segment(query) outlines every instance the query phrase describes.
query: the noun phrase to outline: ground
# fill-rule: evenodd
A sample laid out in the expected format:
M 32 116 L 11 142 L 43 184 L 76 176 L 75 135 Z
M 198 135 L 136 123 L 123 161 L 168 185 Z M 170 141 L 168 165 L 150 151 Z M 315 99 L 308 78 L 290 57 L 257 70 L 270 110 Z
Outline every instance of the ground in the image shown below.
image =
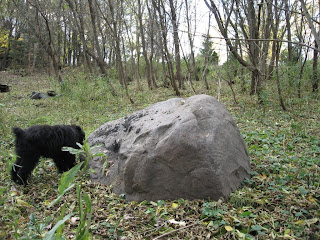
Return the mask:
M 133 83 L 129 86 L 129 93 L 136 104 L 131 104 L 119 85 L 113 84 L 118 95 L 112 96 L 110 87 L 105 79 L 89 77 L 78 71 L 71 71 L 64 77 L 65 83 L 59 83 L 44 74 L 37 74 L 30 76 L 22 76 L 6 72 L 0 73 L 0 82 L 11 85 L 11 93 L 0 93 L 0 179 L 2 183 L 0 187 L 0 239 L 42 239 L 66 214 L 75 213 L 57 232 L 66 239 L 74 239 L 82 216 L 79 212 L 79 202 L 89 210 L 86 194 L 91 197 L 92 211 L 91 222 L 86 221 L 92 239 L 161 239 L 205 239 L 320 239 L 320 188 L 319 184 L 320 176 L 319 162 L 320 156 L 320 109 L 319 96 L 306 91 L 301 99 L 284 95 L 289 111 L 282 112 L 272 81 L 266 87 L 264 105 L 257 105 L 255 96 L 240 93 L 235 85 L 239 104 L 235 106 L 231 93 L 226 85 L 222 88 L 221 100 L 226 106 L 235 120 L 246 143 L 252 162 L 252 175 L 229 198 L 216 201 L 203 200 L 191 201 L 180 199 L 174 201 L 140 202 L 127 202 L 120 196 L 113 195 L 108 187 L 91 182 L 87 175 L 77 178 L 76 185 L 81 186 L 83 197 L 81 203 L 75 187 L 68 191 L 56 205 L 48 206 L 59 194 L 59 180 L 61 176 L 56 171 L 53 163 L 49 160 L 42 161 L 33 174 L 32 183 L 27 187 L 17 186 L 10 179 L 9 169 L 14 159 L 14 149 L 11 128 L 16 125 L 22 128 L 37 124 L 79 124 L 89 134 L 105 122 L 117 119 L 153 103 L 175 97 L 171 89 L 161 88 L 151 91 L 145 89 L 141 93 Z M 33 91 L 45 92 L 54 89 L 60 96 L 39 100 L 32 100 L 28 98 Z M 194 82 L 197 92 L 217 96 L 216 84 L 213 80 L 211 90 L 205 90 L 204 83 Z M 182 98 L 195 94 L 187 87 Z

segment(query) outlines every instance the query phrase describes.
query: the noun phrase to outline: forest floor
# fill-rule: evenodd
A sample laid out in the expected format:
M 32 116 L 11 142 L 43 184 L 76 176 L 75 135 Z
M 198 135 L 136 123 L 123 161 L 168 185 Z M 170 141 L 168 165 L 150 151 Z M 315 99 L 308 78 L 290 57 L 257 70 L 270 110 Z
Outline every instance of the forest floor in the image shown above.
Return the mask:
M 12 127 L 17 126 L 24 128 L 38 124 L 77 124 L 83 127 L 87 135 L 106 122 L 117 119 L 156 102 L 175 97 L 172 90 L 163 87 L 150 91 L 145 87 L 141 92 L 133 82 L 129 87 L 129 93 L 135 103 L 131 104 L 122 88 L 114 82 L 113 87 L 117 94 L 113 97 L 110 86 L 104 78 L 88 77 L 76 71 L 70 71 L 64 78 L 64 82 L 59 84 L 53 79 L 41 74 L 23 77 L 19 75 L 4 73 L 0 73 L 0 83 L 11 85 L 11 91 L 0 95 L 0 239 L 48 239 L 48 232 L 57 226 L 56 239 L 79 239 L 79 224 L 85 222 L 84 227 L 88 227 L 90 239 L 320 239 L 320 106 L 319 95 L 313 95 L 309 92 L 303 93 L 302 99 L 283 95 L 289 111 L 282 111 L 278 102 L 276 92 L 271 83 L 266 87 L 264 105 L 256 105 L 256 97 L 240 93 L 235 83 L 236 96 L 239 104 L 234 104 L 231 93 L 227 85 L 222 87 L 220 100 L 227 108 L 235 120 L 244 139 L 250 155 L 252 167 L 251 178 L 244 181 L 241 187 L 232 193 L 229 198 L 217 201 L 201 200 L 189 200 L 128 202 L 120 196 L 113 194 L 108 187 L 90 181 L 88 175 L 76 179 L 76 185 L 80 186 L 85 197 L 80 201 L 75 187 L 68 191 L 58 203 L 52 207 L 48 206 L 59 194 L 59 180 L 61 175 L 57 173 L 53 162 L 45 158 L 34 171 L 29 185 L 25 187 L 14 184 L 10 178 L 10 169 L 14 160 L 14 139 L 11 132 Z M 217 97 L 217 83 L 209 82 L 212 89 L 206 90 L 203 82 L 194 82 L 196 92 L 211 95 Z M 55 97 L 37 100 L 29 99 L 32 92 L 45 92 L 55 90 L 59 95 Z M 79 214 L 79 201 L 87 211 L 92 203 L 92 216 Z M 195 94 L 187 85 L 187 90 L 182 91 L 182 98 Z M 56 224 L 70 213 L 74 214 L 62 225 Z M 88 196 L 91 200 L 89 205 Z

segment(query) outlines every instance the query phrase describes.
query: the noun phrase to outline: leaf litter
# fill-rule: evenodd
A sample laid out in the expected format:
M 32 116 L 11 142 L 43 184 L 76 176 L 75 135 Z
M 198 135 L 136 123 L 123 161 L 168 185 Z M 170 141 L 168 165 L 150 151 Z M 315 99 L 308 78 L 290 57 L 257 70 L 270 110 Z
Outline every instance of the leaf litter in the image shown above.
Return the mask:
M 319 134 L 320 106 L 317 100 L 309 100 L 308 109 L 292 110 L 284 113 L 273 107 L 260 108 L 251 104 L 247 97 L 239 100 L 241 107 L 232 104 L 227 97 L 222 99 L 237 123 L 249 151 L 252 167 L 251 178 L 244 181 L 241 187 L 232 193 L 229 198 L 217 201 L 203 200 L 191 200 L 127 202 L 123 197 L 113 194 L 108 186 L 104 186 L 90 181 L 87 175 L 77 180 L 81 187 L 92 199 L 92 218 L 89 228 L 91 239 L 320 239 L 320 185 L 320 145 Z M 35 107 L 32 102 L 24 98 L 17 98 L 19 91 L 1 98 L 1 103 L 4 107 L 2 114 L 6 114 L 0 139 L 2 144 L 0 156 L 1 160 L 0 213 L 0 239 L 42 239 L 55 225 L 58 221 L 62 206 L 65 205 L 65 215 L 76 213 L 64 222 L 61 239 L 74 239 L 79 221 L 78 206 L 76 188 L 72 189 L 62 197 L 60 204 L 49 207 L 49 205 L 59 194 L 58 184 L 61 176 L 56 171 L 50 160 L 43 160 L 33 173 L 32 182 L 26 188 L 14 185 L 10 179 L 9 170 L 12 163 L 13 139 L 8 129 L 15 125 L 26 126 L 32 124 L 59 124 L 56 119 L 66 123 L 74 121 L 72 116 L 64 113 L 70 112 L 75 105 L 65 100 L 69 97 L 75 102 L 79 97 L 76 92 L 70 96 L 64 96 L 44 105 L 44 109 Z M 109 96 L 106 104 L 101 94 L 101 102 L 96 102 L 94 106 L 91 100 L 85 101 L 81 95 L 81 110 L 78 115 L 78 121 L 89 133 L 106 121 L 113 120 L 158 101 L 173 97 L 165 88 L 151 92 L 137 95 L 135 106 L 131 106 L 120 97 L 113 101 Z M 101 116 L 96 114 L 97 109 L 107 111 Z M 60 106 L 60 111 L 51 114 L 56 107 Z M 31 114 L 25 109 L 31 109 L 36 112 Z M 85 110 L 92 114 L 83 115 Z M 40 87 L 47 88 L 49 83 Z M 203 93 L 212 94 L 201 89 Z M 113 106 L 106 110 L 107 105 Z M 185 96 L 192 93 L 185 92 Z

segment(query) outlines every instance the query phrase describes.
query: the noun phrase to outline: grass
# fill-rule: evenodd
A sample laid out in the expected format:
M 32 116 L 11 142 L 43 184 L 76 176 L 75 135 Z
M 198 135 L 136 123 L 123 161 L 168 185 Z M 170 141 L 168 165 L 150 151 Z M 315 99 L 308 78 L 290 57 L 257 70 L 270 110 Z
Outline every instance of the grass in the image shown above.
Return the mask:
M 251 158 L 252 166 L 251 178 L 246 180 L 241 187 L 231 194 L 229 198 L 217 201 L 201 200 L 194 201 L 179 199 L 174 201 L 140 202 L 128 202 L 112 193 L 108 186 L 92 183 L 87 176 L 76 181 L 82 190 L 91 197 L 93 213 L 90 228 L 91 239 L 177 239 L 320 239 L 320 233 L 320 165 L 320 105 L 318 96 L 305 93 L 303 98 L 299 99 L 289 96 L 285 96 L 289 111 L 285 112 L 281 111 L 272 84 L 265 89 L 265 104 L 257 107 L 255 98 L 245 95 L 241 95 L 236 87 L 239 105 L 234 105 L 231 94 L 227 86 L 222 86 L 222 100 L 235 120 L 244 138 Z M 57 173 L 52 161 L 44 159 L 33 173 L 32 181 L 27 187 L 17 186 L 11 181 L 9 172 L 14 156 L 13 136 L 10 129 L 16 125 L 23 128 L 36 124 L 80 124 L 88 135 L 105 122 L 117 119 L 156 102 L 175 97 L 170 89 L 162 88 L 151 91 L 145 89 L 141 93 L 133 83 L 128 91 L 136 104 L 130 104 L 122 88 L 114 82 L 116 96 L 112 95 L 107 79 L 89 77 L 79 73 L 69 73 L 64 84 L 58 84 L 54 80 L 43 75 L 20 77 L 13 75 L 3 76 L 10 79 L 11 93 L 0 93 L 0 217 L 0 239 L 43 239 L 46 234 L 64 215 L 75 213 L 64 225 L 61 239 L 74 239 L 79 221 L 77 191 L 73 188 L 62 198 L 61 203 L 49 208 L 49 203 L 59 195 L 58 184 L 61 176 Z M 53 98 L 38 100 L 28 99 L 32 91 L 46 92 L 53 89 L 60 95 Z M 211 81 L 212 90 L 205 90 L 203 82 L 194 82 L 198 94 L 202 93 L 217 96 L 216 84 Z M 183 91 L 183 98 L 195 94 L 188 88 Z

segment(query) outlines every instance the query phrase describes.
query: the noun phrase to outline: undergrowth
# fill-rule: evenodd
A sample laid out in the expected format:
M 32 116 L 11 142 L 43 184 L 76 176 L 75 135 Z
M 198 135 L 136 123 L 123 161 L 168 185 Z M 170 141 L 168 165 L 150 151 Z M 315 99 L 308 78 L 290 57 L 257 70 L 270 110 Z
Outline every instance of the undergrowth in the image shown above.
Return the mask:
M 76 75 L 65 76 L 65 82 L 60 84 L 42 75 L 23 77 L 13 76 L 11 92 L 0 94 L 0 179 L 0 239 L 43 239 L 55 230 L 60 239 L 75 239 L 79 234 L 79 226 L 89 231 L 92 239 L 257 239 L 320 239 L 320 185 L 320 139 L 320 109 L 319 96 L 306 93 L 301 99 L 285 96 L 288 112 L 281 111 L 273 86 L 266 86 L 264 105 L 257 105 L 255 98 L 240 93 L 240 88 L 235 87 L 239 104 L 235 105 L 231 94 L 227 86 L 223 86 L 221 92 L 222 100 L 235 120 L 246 143 L 251 159 L 252 170 L 250 179 L 246 179 L 240 188 L 233 192 L 228 199 L 222 199 L 218 201 L 200 200 L 191 200 L 129 202 L 111 192 L 109 187 L 91 182 L 87 175 L 75 180 L 76 187 L 72 188 L 61 197 L 59 204 L 51 204 L 59 195 L 59 183 L 61 176 L 56 171 L 53 162 L 44 158 L 33 173 L 32 180 L 27 187 L 17 186 L 11 181 L 9 172 L 14 156 L 13 136 L 10 129 L 16 125 L 23 128 L 37 124 L 77 124 L 83 127 L 88 135 L 105 122 L 117 119 L 156 102 L 175 97 L 171 89 L 161 88 L 151 91 L 145 89 L 141 91 L 132 83 L 129 87 L 129 93 L 135 104 L 130 103 L 123 88 L 110 79 L 88 77 L 80 73 Z M 45 92 L 54 89 L 59 96 L 40 100 L 32 100 L 28 98 L 33 91 Z M 211 90 L 205 90 L 203 82 L 195 82 L 194 86 L 197 94 L 202 93 L 217 96 L 217 86 L 211 81 Z M 90 208 L 90 221 L 84 223 L 86 207 Z M 185 97 L 195 94 L 188 88 L 181 93 Z M 111 89 L 109 80 L 113 83 Z

